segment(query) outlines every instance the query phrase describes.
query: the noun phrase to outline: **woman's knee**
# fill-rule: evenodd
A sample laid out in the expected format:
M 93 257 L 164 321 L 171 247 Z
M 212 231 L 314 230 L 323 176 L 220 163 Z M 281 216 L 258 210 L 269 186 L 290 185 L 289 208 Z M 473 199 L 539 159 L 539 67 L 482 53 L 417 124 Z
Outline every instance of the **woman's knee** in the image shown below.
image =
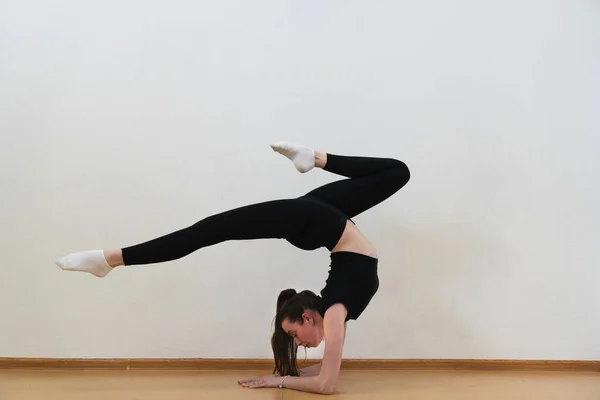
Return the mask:
M 411 177 L 410 169 L 408 167 L 406 163 L 400 160 L 394 159 L 396 165 L 395 165 L 393 169 L 394 171 L 394 175 L 396 183 L 402 187 L 407 184 Z

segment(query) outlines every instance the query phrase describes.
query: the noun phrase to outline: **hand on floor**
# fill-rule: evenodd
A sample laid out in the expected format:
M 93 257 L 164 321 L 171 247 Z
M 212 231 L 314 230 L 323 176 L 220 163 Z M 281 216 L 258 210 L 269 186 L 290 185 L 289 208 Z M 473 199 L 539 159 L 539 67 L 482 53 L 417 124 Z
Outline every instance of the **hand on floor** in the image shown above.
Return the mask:
M 237 381 L 242 387 L 253 388 L 274 388 L 279 387 L 283 377 L 275 375 L 268 376 L 264 376 L 252 379 Z

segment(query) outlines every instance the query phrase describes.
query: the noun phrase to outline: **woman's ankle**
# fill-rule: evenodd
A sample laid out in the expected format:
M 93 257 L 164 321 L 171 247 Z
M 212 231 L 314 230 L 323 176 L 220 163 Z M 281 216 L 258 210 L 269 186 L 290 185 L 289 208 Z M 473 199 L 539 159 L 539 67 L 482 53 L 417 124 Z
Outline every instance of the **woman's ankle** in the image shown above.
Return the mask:
M 315 167 L 320 168 L 324 168 L 327 162 L 327 153 L 319 151 L 315 151 Z
M 109 266 L 113 268 L 124 265 L 124 261 L 122 256 L 122 252 L 119 248 L 118 250 L 104 250 L 104 255 L 107 262 Z

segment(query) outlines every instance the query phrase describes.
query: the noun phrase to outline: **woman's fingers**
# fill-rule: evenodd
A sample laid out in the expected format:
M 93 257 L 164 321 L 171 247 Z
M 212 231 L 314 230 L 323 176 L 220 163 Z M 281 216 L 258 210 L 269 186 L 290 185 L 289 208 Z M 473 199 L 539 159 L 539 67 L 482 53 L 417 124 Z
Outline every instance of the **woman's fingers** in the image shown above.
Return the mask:
M 252 379 L 248 380 L 238 381 L 242 386 L 242 387 L 255 388 L 263 387 L 264 383 L 265 382 L 261 379 Z

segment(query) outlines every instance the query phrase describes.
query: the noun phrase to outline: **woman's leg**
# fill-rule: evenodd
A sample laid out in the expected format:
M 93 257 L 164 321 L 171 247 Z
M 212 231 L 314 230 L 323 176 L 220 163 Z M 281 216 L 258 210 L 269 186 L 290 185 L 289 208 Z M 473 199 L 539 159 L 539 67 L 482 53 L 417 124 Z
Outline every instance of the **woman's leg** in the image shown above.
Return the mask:
M 404 162 L 395 159 L 336 155 L 327 153 L 327 162 L 323 168 L 323 170 L 350 178 L 330 183 L 311 191 L 306 195 L 316 197 L 334 206 L 351 218 L 356 216 L 380 203 L 390 197 L 403 187 L 410 180 L 410 171 Z
M 121 265 L 134 265 L 158 263 L 179 259 L 199 249 L 229 240 L 275 239 L 286 239 L 295 236 L 304 229 L 311 211 L 302 205 L 302 201 L 292 199 L 288 200 L 275 200 L 241 207 L 207 217 L 188 227 L 142 243 L 120 249 L 108 250 L 94 250 L 72 253 L 58 260 L 57 265 L 66 270 L 88 272 L 101 277 L 106 275 L 114 267 Z
M 304 167 L 301 173 L 311 169 L 305 166 L 319 167 L 329 172 L 350 178 L 327 184 L 306 194 L 320 199 L 337 208 L 351 218 L 380 203 L 391 196 L 404 186 L 410 180 L 410 171 L 404 162 L 390 158 L 377 158 L 373 157 L 337 155 L 315 151 L 305 146 L 286 142 L 281 142 L 271 146 L 277 151 L 289 158 L 296 164 L 300 158 Z
M 305 213 L 300 204 L 294 200 L 276 200 L 241 207 L 207 217 L 188 227 L 149 241 L 122 249 L 124 265 L 133 265 L 157 263 L 169 261 L 181 258 L 197 250 L 223 242 L 233 240 L 276 239 L 285 239 L 294 235 L 305 223 Z

